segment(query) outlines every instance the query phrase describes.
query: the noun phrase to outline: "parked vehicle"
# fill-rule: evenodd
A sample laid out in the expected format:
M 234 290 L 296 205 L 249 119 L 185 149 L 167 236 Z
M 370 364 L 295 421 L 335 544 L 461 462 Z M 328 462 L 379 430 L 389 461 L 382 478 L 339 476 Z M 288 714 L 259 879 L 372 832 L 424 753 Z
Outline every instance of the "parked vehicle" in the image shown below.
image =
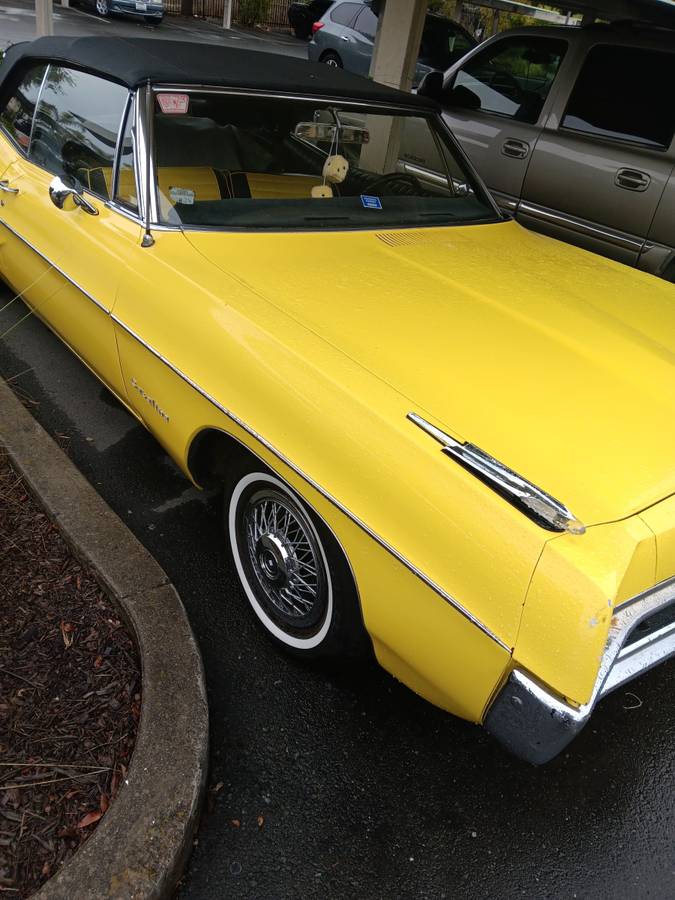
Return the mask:
M 675 281 L 675 109 L 670 90 L 675 81 L 675 30 L 628 23 L 577 28 L 539 27 L 505 32 L 480 46 L 447 70 L 441 97 L 446 120 L 501 205 L 526 226 Z
M 294 2 L 289 5 L 288 14 L 288 21 L 296 36 L 300 39 L 307 39 L 311 37 L 313 24 L 321 18 L 333 4 L 333 0 L 308 0 L 308 2 Z
M 224 487 L 224 531 L 250 610 L 278 647 L 303 658 L 351 659 L 372 650 L 385 668 L 427 699 L 466 719 L 482 723 L 513 752 L 536 763 L 548 760 L 565 746 L 603 696 L 675 652 L 675 287 L 530 231 L 501 214 L 428 99 L 401 93 L 341 71 L 270 54 L 252 68 L 247 52 L 191 43 L 87 37 L 42 39 L 9 49 L 0 71 L 0 274 L 154 435 L 195 485 Z M 438 156 L 412 174 L 398 155 L 397 141 L 409 128 L 430 130 Z M 223 603 L 239 602 L 223 588 Z
M 345 69 L 364 76 L 369 74 L 378 20 L 378 16 L 368 2 L 339 1 L 332 5 L 326 14 L 315 24 L 312 39 L 308 46 L 308 56 L 310 60 Z M 447 69 L 453 62 L 466 54 L 477 42 L 460 24 L 441 16 L 428 13 L 426 17 L 414 79 L 415 86 L 430 71 Z
M 149 24 L 159 25 L 164 19 L 165 9 L 163 0 L 77 0 L 78 3 L 93 10 L 101 17 L 108 17 L 112 15 L 120 15 L 141 18 Z

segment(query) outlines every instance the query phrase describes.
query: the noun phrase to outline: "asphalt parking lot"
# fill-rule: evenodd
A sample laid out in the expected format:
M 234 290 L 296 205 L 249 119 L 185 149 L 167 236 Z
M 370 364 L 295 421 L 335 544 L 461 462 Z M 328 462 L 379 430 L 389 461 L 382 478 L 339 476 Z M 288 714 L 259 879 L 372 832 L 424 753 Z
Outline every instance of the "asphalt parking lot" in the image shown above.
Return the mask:
M 196 846 L 179 895 L 190 900 L 318 898 L 370 900 L 484 898 L 672 898 L 675 894 L 675 665 L 669 663 L 603 701 L 585 732 L 561 758 L 539 771 L 511 759 L 478 728 L 455 719 L 424 702 L 375 666 L 340 674 L 310 670 L 277 654 L 255 626 L 224 548 L 221 497 L 198 492 L 187 483 L 153 439 L 26 308 L 0 284 L 0 376 L 8 379 L 40 422 L 66 450 L 83 473 L 158 560 L 181 593 L 204 658 L 211 716 L 211 763 L 208 800 Z M 59 33 L 153 32 L 156 36 L 239 42 L 238 46 L 304 55 L 305 46 L 289 37 L 223 33 L 203 23 L 170 22 L 157 29 L 132 22 L 99 20 L 77 9 L 58 11 L 56 26 Z M 0 5 L 0 45 L 28 36 L 31 5 L 14 0 L 12 6 Z
M 68 7 L 63 7 L 55 0 L 54 5 L 54 30 L 56 35 L 101 35 L 140 36 L 171 40 L 186 40 L 211 43 L 218 43 L 243 49 L 269 51 L 306 58 L 306 45 L 289 34 L 264 32 L 238 28 L 226 31 L 214 24 L 200 20 L 168 16 L 160 26 L 148 25 L 141 21 L 121 17 L 101 18 L 88 6 L 72 4 Z M 9 0 L 0 4 L 0 49 L 4 49 L 9 44 L 34 37 L 34 3 L 29 0 Z
M 45 428 L 63 445 L 79 468 L 164 567 L 181 594 L 203 654 L 210 705 L 212 746 L 209 801 L 180 897 L 192 900 L 207 898 L 425 898 L 671 898 L 675 892 L 675 721 L 672 716 L 675 666 L 666 665 L 603 701 L 590 725 L 564 756 L 539 771 L 511 759 L 480 730 L 431 707 L 376 667 L 337 676 L 309 670 L 277 654 L 253 624 L 223 546 L 220 497 L 201 494 L 187 484 L 157 444 L 57 340 L 17 302 L 3 310 L 11 295 L 0 287 L 0 375 L 9 379 Z

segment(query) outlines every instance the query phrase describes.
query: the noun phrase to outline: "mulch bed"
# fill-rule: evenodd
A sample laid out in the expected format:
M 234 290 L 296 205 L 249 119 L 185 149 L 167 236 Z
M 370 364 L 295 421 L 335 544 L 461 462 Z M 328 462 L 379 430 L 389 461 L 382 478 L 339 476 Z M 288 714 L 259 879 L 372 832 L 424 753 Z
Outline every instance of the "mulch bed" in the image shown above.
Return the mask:
M 140 667 L 134 643 L 114 606 L 108 600 L 91 573 L 74 558 L 60 534 L 27 490 L 0 447 L 0 897 L 28 897 L 66 862 L 94 830 L 126 777 L 140 713 Z

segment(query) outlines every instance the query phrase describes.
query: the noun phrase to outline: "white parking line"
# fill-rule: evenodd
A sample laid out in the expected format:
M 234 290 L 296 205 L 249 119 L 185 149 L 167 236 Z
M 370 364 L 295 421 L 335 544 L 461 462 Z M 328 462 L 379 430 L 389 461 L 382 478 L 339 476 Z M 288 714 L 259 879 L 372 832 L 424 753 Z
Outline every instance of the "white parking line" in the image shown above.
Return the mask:
M 102 24 L 109 25 L 113 24 L 111 20 L 83 10 L 77 9 L 70 7 L 71 12 L 77 15 L 83 16 L 94 19 Z

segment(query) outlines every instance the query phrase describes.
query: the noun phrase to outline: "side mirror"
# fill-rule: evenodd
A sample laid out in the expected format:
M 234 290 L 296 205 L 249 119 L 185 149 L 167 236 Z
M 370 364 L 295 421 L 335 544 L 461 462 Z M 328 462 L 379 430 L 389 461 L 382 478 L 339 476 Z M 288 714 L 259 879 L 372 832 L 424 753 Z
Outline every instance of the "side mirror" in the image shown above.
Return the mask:
M 440 102 L 443 96 L 443 74 L 439 71 L 430 71 L 422 78 L 417 91 L 418 95 L 425 96 Z
M 464 85 L 460 85 L 454 87 L 445 94 L 444 101 L 446 106 L 468 109 L 481 109 L 481 103 L 480 97 Z

